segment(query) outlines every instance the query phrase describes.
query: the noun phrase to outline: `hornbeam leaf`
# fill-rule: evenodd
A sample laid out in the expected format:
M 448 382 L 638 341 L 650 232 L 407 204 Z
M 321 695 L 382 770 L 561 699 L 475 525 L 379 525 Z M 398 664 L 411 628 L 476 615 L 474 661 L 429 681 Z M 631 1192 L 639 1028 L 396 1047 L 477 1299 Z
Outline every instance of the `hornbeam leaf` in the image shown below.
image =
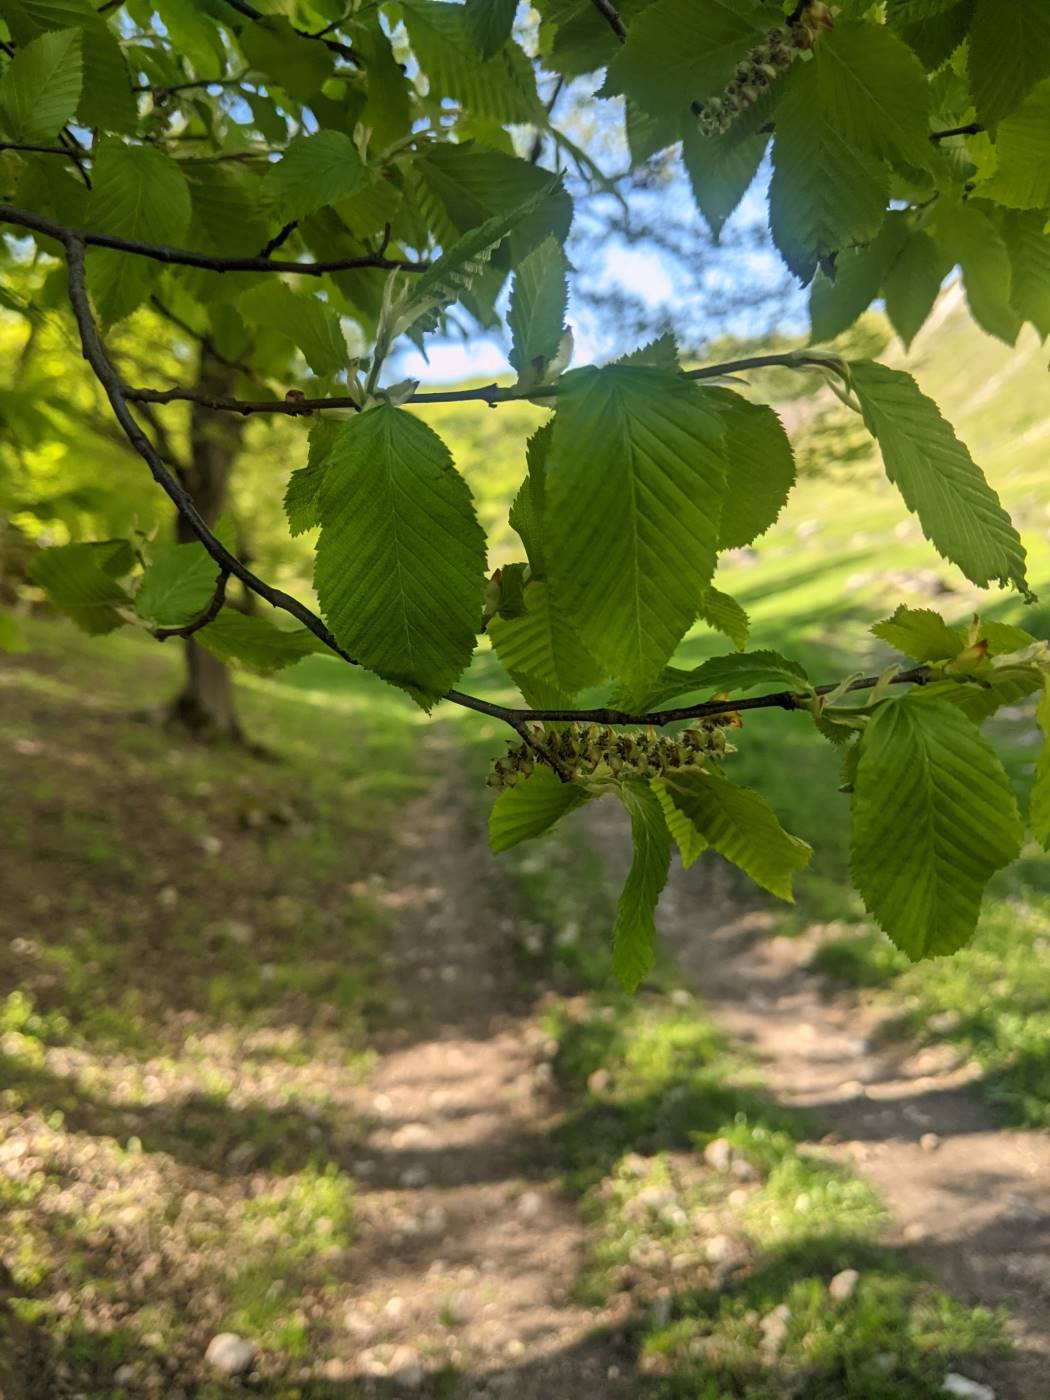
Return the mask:
M 761 686 L 773 686 L 799 694 L 807 693 L 812 687 L 802 666 L 769 649 L 712 658 L 691 670 L 667 666 L 653 683 L 635 694 L 619 692 L 610 702 L 614 706 L 632 702 L 640 708 L 647 710 L 662 706 L 675 697 L 698 691 L 723 691 L 735 693 Z
M 354 195 L 367 183 L 368 172 L 352 139 L 341 131 L 321 130 L 309 135 L 295 137 L 288 145 L 280 160 L 268 166 L 260 187 L 263 199 L 283 221 L 301 220 L 323 206 Z
M 189 186 L 178 164 L 159 150 L 146 145 L 130 146 L 110 137 L 100 145 L 92 170 L 93 187 L 88 206 L 88 225 L 91 229 L 147 242 L 178 244 L 190 222 L 191 208 Z M 103 322 L 108 326 L 128 315 L 145 298 L 160 273 L 159 263 L 115 250 L 96 248 L 87 251 L 88 285 Z
M 912 959 L 952 953 L 969 941 L 976 928 L 983 889 L 991 875 L 1018 855 L 1023 833 L 1015 799 L 998 757 L 977 728 L 956 708 L 942 700 L 910 697 L 879 706 L 862 736 L 854 784 L 851 868 L 854 882 L 870 912 L 894 943 Z
M 707 0 L 701 5 L 692 0 L 657 0 L 630 24 L 626 43 L 610 64 L 603 96 L 624 93 L 644 111 L 657 116 L 686 113 L 692 101 L 716 97 L 730 80 L 735 68 L 748 50 L 761 39 L 769 21 L 755 0 Z
M 750 624 L 748 614 L 738 602 L 728 595 L 711 586 L 705 592 L 700 604 L 699 617 L 710 626 L 721 632 L 731 640 L 738 650 L 743 651 L 747 646 Z
M 1044 850 L 1050 851 L 1050 676 L 1045 681 L 1042 695 L 1037 710 L 1037 719 L 1044 737 L 1044 744 L 1037 765 L 1029 805 L 1029 826 Z
M 491 59 L 503 46 L 510 37 L 517 8 L 518 0 L 466 0 L 465 9 L 466 25 L 479 55 L 482 60 Z
M 199 542 L 166 545 L 156 551 L 154 559 L 146 569 L 135 597 L 135 611 L 158 626 L 184 626 L 201 615 L 213 598 L 220 568 Z
M 77 27 L 42 34 L 14 55 L 0 82 L 0 111 L 6 131 L 16 142 L 45 143 L 52 141 L 76 112 L 82 88 L 81 32 Z
M 301 626 L 290 629 L 280 628 L 264 617 L 227 608 L 205 627 L 194 634 L 197 641 L 225 663 L 237 662 L 261 674 L 270 674 L 292 665 L 311 654 L 330 654 L 324 644 L 307 629 Z
M 335 636 L 351 655 L 382 677 L 405 688 L 426 707 L 451 686 L 469 662 L 481 618 L 485 588 L 485 539 L 474 512 L 469 488 L 456 471 L 445 443 L 419 420 L 403 409 L 381 404 L 340 425 L 338 439 L 330 450 L 320 497 L 321 534 L 317 545 L 315 584 L 322 609 Z
M 921 229 L 909 234 L 882 283 L 887 316 L 907 349 L 926 320 L 939 294 L 943 280 L 950 268 L 934 241 Z
M 940 615 L 929 609 L 913 609 L 901 604 L 891 617 L 872 626 L 872 633 L 899 651 L 921 662 L 951 660 L 958 656 L 966 644 L 966 639 L 959 629 L 949 626 Z
M 877 237 L 866 246 L 844 250 L 835 260 L 833 277 L 819 271 L 812 284 L 810 298 L 811 342 L 820 344 L 833 340 L 853 324 L 877 296 L 892 268 L 908 235 L 906 214 L 890 210 Z
M 395 336 L 403 333 L 419 323 L 424 330 L 433 329 L 437 324 L 439 313 L 469 290 L 474 281 L 485 269 L 494 253 L 515 226 L 532 215 L 561 183 L 555 178 L 536 190 L 516 208 L 493 215 L 452 244 L 443 254 L 414 284 L 398 314 L 393 330 Z
M 663 779 L 655 778 L 650 781 L 650 785 L 660 802 L 668 829 L 678 848 L 683 868 L 688 869 L 708 847 L 708 842 L 688 818 L 674 802 Z
M 1050 73 L 1050 11 L 1043 0 L 978 0 L 969 45 L 969 73 L 979 118 L 982 123 L 994 122 L 1014 110 L 1032 86 Z
M 631 819 L 633 859 L 626 883 L 619 899 L 613 937 L 613 968 L 622 985 L 629 991 L 634 991 L 652 968 L 655 961 L 655 908 L 668 876 L 670 861 L 670 837 L 659 799 L 648 784 L 632 778 L 621 784 L 618 791 Z
M 1011 304 L 1016 312 L 1034 325 L 1041 339 L 1050 335 L 1050 241 L 1045 232 L 1046 216 L 1040 211 L 1012 211 L 1004 214 L 1000 224 L 1002 236 L 1007 248 L 1011 267 Z
M 860 401 L 865 423 L 878 441 L 889 478 L 899 490 L 909 510 L 916 514 L 924 533 L 942 556 L 956 564 L 971 581 L 984 588 L 995 580 L 1030 597 L 1025 574 L 1025 552 L 1018 535 L 992 488 L 933 401 L 921 392 L 911 375 L 863 360 L 850 365 L 852 383 Z
M 775 411 L 766 405 L 753 403 L 732 390 L 710 386 L 701 391 L 715 409 L 723 426 L 727 464 L 727 484 L 720 525 L 719 550 L 746 547 L 776 522 L 795 482 L 795 465 L 791 444 Z
M 793 901 L 792 883 L 794 872 L 808 864 L 813 852 L 807 843 L 785 832 L 765 799 L 753 790 L 736 786 L 717 773 L 701 771 L 678 771 L 664 776 L 663 782 L 672 801 L 707 843 L 762 887 L 786 901 Z
M 968 304 L 973 317 L 984 330 L 1011 345 L 1015 343 L 1022 320 L 1011 301 L 1011 268 L 1008 250 L 998 230 L 985 212 L 973 202 L 939 205 L 932 224 L 939 247 L 950 264 L 959 263 Z
M 68 616 L 83 630 L 92 635 L 102 635 L 120 627 L 124 620 L 116 609 L 122 605 L 130 607 L 131 598 L 106 570 L 107 557 L 113 541 L 106 544 L 76 543 L 42 550 L 34 559 L 29 570 L 30 578 L 45 591 L 53 604 Z
M 769 142 L 768 134 L 751 135 L 741 140 L 705 137 L 694 124 L 688 123 L 684 136 L 682 154 L 697 206 L 717 242 L 727 221 L 738 206 L 757 173 Z
M 725 479 L 722 426 L 695 385 L 677 376 L 651 367 L 614 365 L 575 372 L 563 378 L 546 466 L 543 523 L 547 570 L 559 605 L 565 609 L 588 650 L 605 669 L 634 688 L 645 686 L 666 662 L 695 617 L 714 568 Z
M 545 766 L 538 766 L 530 775 L 500 793 L 490 812 L 488 834 L 491 849 L 498 854 L 526 840 L 533 839 L 547 832 L 566 814 L 587 802 L 591 795 L 579 784 L 563 783 L 551 769 Z
M 532 376 L 533 384 L 539 378 L 545 365 L 555 357 L 564 328 L 568 297 L 567 262 L 562 247 L 552 236 L 545 240 L 516 267 L 508 317 L 513 343 L 509 358 L 520 377 Z
M 291 535 L 297 536 L 320 524 L 320 496 L 328 455 L 339 439 L 340 421 L 319 416 L 309 433 L 309 449 L 307 465 L 292 472 L 285 492 L 284 505 Z
M 316 374 L 324 376 L 337 373 L 346 367 L 349 356 L 346 340 L 338 314 L 331 305 L 306 292 L 295 292 L 282 280 L 269 280 L 252 288 L 240 297 L 236 306 L 246 320 L 284 337 L 301 350 L 309 366 Z
M 580 691 L 598 683 L 603 677 L 602 669 L 590 655 L 551 595 L 548 584 L 534 580 L 525 587 L 524 598 L 526 609 L 523 615 L 511 618 L 496 616 L 490 622 L 488 632 L 501 663 L 518 685 L 526 699 L 534 708 L 566 708 Z
M 82 127 L 122 133 L 134 130 L 136 118 L 136 100 L 132 91 L 127 65 L 115 34 L 90 0 L 12 0 L 4 6 L 4 15 L 16 44 L 28 45 L 37 35 L 75 28 L 79 30 L 82 59 L 82 87 L 76 109 L 77 122 Z
M 832 121 L 815 120 L 811 95 L 795 85 L 779 105 L 773 159 L 774 172 L 770 187 L 770 226 L 774 241 L 789 268 L 805 283 L 811 279 L 819 261 L 850 247 L 868 242 L 876 236 L 884 219 L 889 190 L 889 176 L 881 161 L 847 143 Z
M 1040 689 L 1043 683 L 1043 672 L 1037 664 L 1011 663 L 992 667 L 970 681 L 949 679 L 937 680 L 926 684 L 913 693 L 916 700 L 944 701 L 953 705 L 974 723 L 980 725 L 1005 705 L 1014 705 L 1026 699 Z
M 424 0 L 403 0 L 402 9 L 412 48 L 427 79 L 431 98 L 452 98 L 475 116 L 503 123 L 544 122 L 545 115 L 537 94 L 533 66 L 519 45 L 508 39 L 489 58 L 479 61 L 471 36 L 471 22 L 463 6 Z
M 1050 80 L 1044 80 L 1030 92 L 1020 107 L 1000 123 L 997 129 L 995 147 L 998 158 L 997 168 L 990 180 L 979 185 L 976 194 L 1015 209 L 1044 209 L 1050 202 Z

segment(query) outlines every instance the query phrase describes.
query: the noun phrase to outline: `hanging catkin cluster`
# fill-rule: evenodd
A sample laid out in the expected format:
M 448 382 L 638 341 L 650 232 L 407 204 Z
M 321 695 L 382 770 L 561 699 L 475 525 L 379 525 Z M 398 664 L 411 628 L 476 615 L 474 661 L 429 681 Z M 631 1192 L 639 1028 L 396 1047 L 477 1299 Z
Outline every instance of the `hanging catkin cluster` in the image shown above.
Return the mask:
M 508 788 L 544 764 L 570 779 L 597 779 L 621 776 L 655 777 L 672 770 L 703 766 L 705 757 L 735 751 L 726 741 L 725 729 L 739 725 L 739 717 L 733 712 L 707 719 L 674 737 L 649 731 L 617 734 L 613 729 L 573 724 L 535 734 L 530 743 L 509 744 L 506 756 L 496 760 L 486 783 L 496 789 Z
M 693 102 L 692 110 L 697 117 L 700 134 L 711 137 L 726 133 L 743 109 L 754 104 L 783 71 L 787 70 L 801 53 L 811 50 L 817 31 L 833 26 L 832 12 L 824 3 L 812 3 L 796 21 L 770 30 L 762 42 L 754 47 L 737 66 L 732 79 L 720 95 L 703 102 Z

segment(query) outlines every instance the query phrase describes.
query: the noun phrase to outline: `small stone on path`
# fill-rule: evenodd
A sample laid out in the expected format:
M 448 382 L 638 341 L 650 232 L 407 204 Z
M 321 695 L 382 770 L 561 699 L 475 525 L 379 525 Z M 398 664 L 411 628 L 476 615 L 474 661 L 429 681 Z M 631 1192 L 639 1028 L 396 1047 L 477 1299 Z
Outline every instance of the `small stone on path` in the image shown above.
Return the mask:
M 992 1388 L 970 1379 L 958 1373 L 951 1372 L 946 1375 L 941 1387 L 950 1395 L 957 1397 L 961 1400 L 996 1400 L 996 1395 Z
M 733 1159 L 733 1149 L 731 1144 L 726 1138 L 715 1138 L 704 1147 L 704 1159 L 708 1166 L 718 1171 L 728 1171 Z
M 255 1348 L 248 1342 L 234 1333 L 221 1333 L 213 1337 L 209 1343 L 205 1355 L 205 1361 L 221 1374 L 231 1379 L 243 1376 L 250 1372 L 254 1364 L 256 1355 Z
M 926 1132 L 920 1137 L 919 1142 L 920 1148 L 925 1151 L 930 1152 L 936 1151 L 940 1147 L 942 1139 L 936 1132 Z
M 829 1296 L 836 1302 L 842 1302 L 848 1300 L 855 1291 L 860 1279 L 860 1273 L 854 1269 L 846 1269 L 833 1276 L 828 1285 Z

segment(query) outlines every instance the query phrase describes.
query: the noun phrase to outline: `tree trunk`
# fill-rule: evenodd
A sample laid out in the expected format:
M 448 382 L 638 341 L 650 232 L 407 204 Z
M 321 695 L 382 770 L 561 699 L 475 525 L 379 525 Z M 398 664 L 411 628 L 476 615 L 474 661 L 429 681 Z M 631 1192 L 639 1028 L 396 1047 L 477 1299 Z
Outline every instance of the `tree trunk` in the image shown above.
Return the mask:
M 223 738 L 242 743 L 244 737 L 237 716 L 232 683 L 227 667 L 190 637 L 184 641 L 186 670 L 182 687 L 170 705 L 169 719 L 202 739 Z M 237 416 L 212 413 L 193 403 L 190 426 L 190 459 L 181 472 L 183 482 L 208 526 L 214 526 L 226 505 L 228 481 L 243 435 L 243 419 Z M 218 362 L 201 347 L 197 388 L 208 396 L 224 396 L 232 394 L 235 372 Z M 176 522 L 176 539 L 182 543 L 197 538 L 181 515 Z

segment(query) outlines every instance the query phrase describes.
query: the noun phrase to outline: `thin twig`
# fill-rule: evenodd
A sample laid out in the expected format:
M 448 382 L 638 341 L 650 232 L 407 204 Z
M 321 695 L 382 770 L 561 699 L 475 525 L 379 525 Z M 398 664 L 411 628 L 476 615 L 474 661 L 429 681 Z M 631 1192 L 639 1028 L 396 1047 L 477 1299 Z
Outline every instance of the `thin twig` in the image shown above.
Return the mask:
M 298 226 L 298 220 L 293 220 L 283 226 L 264 246 L 260 251 L 259 257 L 268 260 L 274 251 L 284 244 Z M 385 246 L 382 251 L 385 252 Z
M 161 641 L 174 637 L 189 637 L 206 626 L 216 618 L 224 605 L 229 572 L 221 568 L 213 596 L 204 612 L 192 622 L 181 626 L 161 627 L 152 629 L 153 638 Z
M 169 96 L 182 92 L 200 88 L 217 87 L 227 88 L 240 86 L 247 74 L 243 73 L 234 77 L 218 78 L 202 78 L 164 85 L 145 84 L 133 86 L 132 91 L 136 93 L 152 93 L 156 99 L 163 101 Z
M 0 204 L 0 222 L 12 223 L 63 241 L 71 236 L 83 245 L 115 249 L 170 265 L 189 266 L 217 272 L 274 272 L 313 276 L 320 276 L 328 273 L 367 268 L 421 272 L 426 270 L 430 263 L 366 255 L 361 257 L 322 262 L 277 261 L 260 257 L 219 257 L 188 250 L 65 226 L 36 213 L 7 204 Z
M 358 401 L 348 396 L 255 401 L 205 395 L 194 389 L 177 386 L 162 390 L 124 386 L 125 397 L 134 402 L 160 404 L 185 401 L 216 411 L 239 413 L 244 416 L 257 413 L 273 413 L 299 417 L 316 411 L 360 409 Z M 682 372 L 682 377 L 692 381 L 716 379 L 749 370 L 777 367 L 799 370 L 817 368 L 830 370 L 844 377 L 845 371 L 841 361 L 825 355 L 792 351 L 784 353 L 747 357 Z M 479 402 L 491 407 L 526 400 L 555 398 L 560 390 L 557 384 L 538 386 L 528 389 L 502 387 L 494 383 L 471 389 L 415 392 L 402 402 L 417 404 L 437 404 Z
M 293 26 L 294 32 L 304 39 L 320 41 L 328 49 L 356 66 L 361 66 L 360 56 L 349 46 L 337 40 L 332 39 L 323 34 L 315 34 Z M 257 22 L 269 18 L 245 0 L 225 0 L 225 3 L 248 19 Z
M 624 43 L 627 37 L 626 30 L 618 12 L 610 0 L 592 0 L 594 7 L 605 20 L 620 42 Z
M 77 233 L 64 229 L 61 234 L 67 257 L 69 293 L 84 355 L 105 393 L 117 421 L 132 447 L 145 461 L 153 477 L 222 571 L 240 580 L 251 591 L 298 621 L 348 664 L 359 664 L 344 650 L 319 617 L 299 601 L 257 577 L 221 543 L 199 513 L 191 497 L 179 483 L 134 418 L 118 374 L 103 345 L 88 299 L 85 269 L 85 242 Z M 505 722 L 525 740 L 528 724 L 535 722 L 581 722 L 623 726 L 657 726 L 732 712 L 765 708 L 798 709 L 808 704 L 806 697 L 790 691 L 744 699 L 707 701 L 694 705 L 639 714 L 604 708 L 584 710 L 534 710 L 505 707 L 453 689 L 443 697 L 451 702 Z M 894 676 L 890 684 L 921 684 L 932 677 L 928 667 L 919 667 Z M 855 680 L 846 688 L 851 692 L 875 687 L 881 678 L 873 676 Z M 818 696 L 839 689 L 834 683 L 816 687 Z
M 977 134 L 985 130 L 984 126 L 975 121 L 964 125 L 932 132 L 929 135 L 929 140 L 935 144 L 951 137 Z

